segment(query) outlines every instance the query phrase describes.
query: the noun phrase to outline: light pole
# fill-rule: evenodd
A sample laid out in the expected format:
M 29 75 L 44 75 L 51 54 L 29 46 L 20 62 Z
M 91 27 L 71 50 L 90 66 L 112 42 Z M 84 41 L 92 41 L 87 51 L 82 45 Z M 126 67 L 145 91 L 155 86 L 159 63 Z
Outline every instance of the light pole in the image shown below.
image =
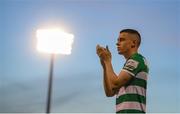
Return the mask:
M 54 63 L 55 55 L 58 54 L 63 54 L 67 55 L 71 54 L 73 40 L 74 36 L 71 34 L 65 32 L 58 28 L 52 28 L 50 29 L 38 29 L 37 32 L 37 50 L 46 53 L 51 54 L 50 67 L 49 75 L 48 86 L 47 102 L 46 107 L 46 113 L 50 113 L 51 109 L 51 103 L 52 93 L 53 79 L 53 75 Z
M 47 100 L 46 109 L 46 113 L 50 113 L 51 101 L 52 88 L 53 80 L 53 73 L 54 63 L 54 59 L 55 55 L 53 54 L 51 54 L 50 67 L 49 77 L 48 84 L 48 93 Z

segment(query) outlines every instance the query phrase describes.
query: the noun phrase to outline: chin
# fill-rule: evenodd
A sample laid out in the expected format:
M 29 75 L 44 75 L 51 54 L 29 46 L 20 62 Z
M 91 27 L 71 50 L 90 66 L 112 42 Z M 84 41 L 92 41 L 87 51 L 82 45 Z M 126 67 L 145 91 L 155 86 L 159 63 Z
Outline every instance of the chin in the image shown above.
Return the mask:
M 119 51 L 118 54 L 122 55 L 123 53 Z

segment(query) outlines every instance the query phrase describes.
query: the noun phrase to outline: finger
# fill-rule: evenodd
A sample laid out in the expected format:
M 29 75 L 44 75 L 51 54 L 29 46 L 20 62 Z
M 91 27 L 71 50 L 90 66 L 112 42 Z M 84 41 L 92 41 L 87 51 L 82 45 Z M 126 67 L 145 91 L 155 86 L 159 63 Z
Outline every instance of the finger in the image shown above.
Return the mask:
M 108 47 L 108 45 L 106 45 L 106 49 L 109 50 Z
M 97 46 L 96 44 L 96 48 L 99 48 L 100 47 L 99 43 Z
M 103 47 L 98 44 L 96 47 L 96 54 L 97 52 L 98 56 L 102 56 L 102 54 L 106 52 L 106 48 Z
M 108 46 L 109 45 L 106 45 L 106 49 L 109 53 L 110 52 Z
M 96 50 L 100 50 L 98 49 L 102 50 L 103 46 L 102 48 L 99 44 L 96 46 Z
M 96 50 L 98 50 L 99 46 L 100 48 L 99 43 L 96 47 Z
M 104 50 L 100 49 L 96 51 L 98 52 L 97 53 L 99 56 L 103 54 L 104 52 Z
M 106 48 L 104 48 L 100 46 L 98 46 L 97 49 L 98 51 L 102 51 Z
M 99 47 L 100 48 L 97 48 L 96 52 L 99 56 L 104 52 L 103 48 Z
M 100 49 L 100 45 L 98 44 L 96 47 L 96 52 L 98 53 Z

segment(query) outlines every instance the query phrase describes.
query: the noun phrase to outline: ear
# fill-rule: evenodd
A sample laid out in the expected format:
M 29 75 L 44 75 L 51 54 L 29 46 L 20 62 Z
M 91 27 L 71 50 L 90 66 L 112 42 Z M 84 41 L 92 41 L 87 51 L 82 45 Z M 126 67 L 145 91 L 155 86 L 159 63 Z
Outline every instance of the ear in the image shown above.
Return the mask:
M 131 48 L 135 48 L 136 44 L 136 40 L 133 40 L 132 43 Z

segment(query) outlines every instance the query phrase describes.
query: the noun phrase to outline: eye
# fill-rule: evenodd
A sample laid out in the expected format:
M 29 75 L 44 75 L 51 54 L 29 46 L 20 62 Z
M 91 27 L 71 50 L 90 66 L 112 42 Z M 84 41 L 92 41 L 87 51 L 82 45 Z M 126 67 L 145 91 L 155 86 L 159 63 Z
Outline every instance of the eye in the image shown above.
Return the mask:
M 121 38 L 117 40 L 121 42 L 126 40 L 124 38 Z

